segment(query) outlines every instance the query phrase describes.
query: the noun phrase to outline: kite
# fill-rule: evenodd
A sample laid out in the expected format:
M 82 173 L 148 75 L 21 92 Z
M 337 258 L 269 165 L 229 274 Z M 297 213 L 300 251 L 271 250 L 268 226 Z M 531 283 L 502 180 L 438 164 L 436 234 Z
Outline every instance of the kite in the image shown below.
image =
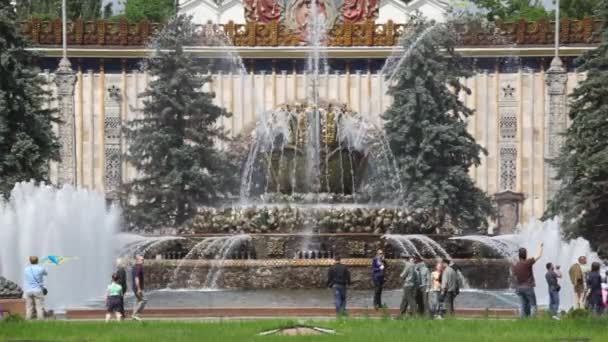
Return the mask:
M 67 261 L 72 260 L 79 259 L 76 257 L 60 256 L 52 255 L 48 255 L 48 256 L 44 258 L 41 260 L 41 264 L 50 264 L 59 265 Z

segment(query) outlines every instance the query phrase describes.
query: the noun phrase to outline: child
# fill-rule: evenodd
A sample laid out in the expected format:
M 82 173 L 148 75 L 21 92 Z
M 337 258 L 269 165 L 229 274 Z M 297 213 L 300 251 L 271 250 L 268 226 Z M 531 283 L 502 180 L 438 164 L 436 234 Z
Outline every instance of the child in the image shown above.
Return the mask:
M 434 270 L 431 274 L 431 288 L 430 293 L 431 313 L 432 317 L 437 318 L 441 318 L 441 303 L 440 299 L 441 287 L 441 277 L 443 270 L 443 266 L 441 262 L 438 262 Z
M 123 307 L 123 293 L 122 286 L 118 282 L 118 277 L 115 272 L 112 276 L 112 283 L 108 286 L 107 290 L 107 294 L 106 303 L 107 307 L 106 322 L 109 322 L 112 313 L 115 313 L 117 321 L 120 321 L 122 317 Z

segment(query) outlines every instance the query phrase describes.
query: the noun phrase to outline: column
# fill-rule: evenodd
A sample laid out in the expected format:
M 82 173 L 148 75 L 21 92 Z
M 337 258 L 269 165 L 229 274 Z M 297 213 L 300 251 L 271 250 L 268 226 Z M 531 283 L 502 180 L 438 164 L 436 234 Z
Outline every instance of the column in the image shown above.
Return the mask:
M 58 165 L 58 170 L 57 181 L 58 185 L 68 184 L 73 186 L 77 185 L 76 145 L 76 132 L 75 121 L 74 98 L 76 80 L 76 76 L 68 59 L 62 58 L 56 71 L 54 80 L 57 87 L 59 117 L 61 121 L 58 126 L 58 134 L 61 142 L 60 155 L 61 160 Z
M 555 57 L 552 61 L 550 67 L 547 71 L 545 80 L 547 87 L 547 92 L 548 98 L 545 119 L 544 154 L 545 202 L 552 200 L 559 188 L 560 182 L 555 179 L 556 175 L 556 171 L 552 164 L 554 160 L 558 156 L 564 140 L 561 134 L 565 132 L 567 125 L 566 96 L 567 73 L 559 57 Z

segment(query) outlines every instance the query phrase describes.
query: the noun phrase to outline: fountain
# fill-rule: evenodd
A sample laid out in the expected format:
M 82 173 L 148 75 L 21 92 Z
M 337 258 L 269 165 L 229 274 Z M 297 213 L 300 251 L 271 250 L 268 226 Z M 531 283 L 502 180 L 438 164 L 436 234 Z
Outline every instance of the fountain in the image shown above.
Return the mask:
M 41 258 L 47 255 L 55 255 L 75 257 L 76 259 L 57 265 L 46 265 L 48 275 L 46 282 L 49 292 L 46 305 L 51 308 L 59 308 L 71 305 L 81 305 L 84 301 L 102 296 L 113 269 L 113 262 L 119 247 L 114 237 L 120 226 L 120 212 L 116 207 L 107 208 L 105 199 L 103 195 L 67 186 L 61 189 L 29 182 L 16 184 L 8 202 L 0 202 L 0 274 L 22 285 L 24 267 L 28 264 L 28 257 L 35 254 Z
M 451 258 L 444 244 L 451 244 L 444 235 L 450 233 L 432 210 L 409 210 L 394 201 L 403 190 L 396 160 L 392 154 L 383 130 L 343 103 L 320 97 L 320 74 L 329 74 L 329 64 L 323 55 L 326 29 L 324 20 L 315 14 L 319 10 L 317 2 L 312 2 L 306 28 L 309 52 L 304 77 L 305 97 L 295 101 L 283 103 L 268 111 L 256 111 L 256 126 L 242 133 L 240 145 L 249 147 L 243 166 L 238 202 L 215 208 L 200 208 L 196 217 L 177 231 L 190 242 L 185 257 L 179 260 L 166 260 L 153 269 L 155 287 L 203 289 L 284 288 L 310 288 L 323 287 L 326 267 L 331 263 L 330 258 L 338 254 L 352 262 L 359 277 L 367 277 L 369 259 L 379 247 L 402 251 L 390 262 L 399 267 L 401 254 L 420 254 L 428 258 Z M 422 39 L 435 33 L 441 24 L 430 25 L 404 52 L 389 59 L 382 72 L 390 81 Z M 254 251 L 256 258 L 236 259 L 229 251 L 246 243 Z M 245 70 L 237 65 L 242 62 L 225 40 L 222 46 L 228 52 L 231 68 Z M 475 274 L 476 261 L 460 261 L 466 274 Z M 504 273 L 506 262 L 497 261 L 488 265 Z M 388 279 L 389 287 L 400 287 L 398 276 Z M 486 286 L 497 289 L 503 282 L 497 281 Z M 476 287 L 482 284 L 479 278 L 471 280 Z M 359 281 L 356 286 L 365 288 L 371 285 Z M 302 278 L 309 271 L 313 276 Z
M 79 305 L 88 299 L 100 296 L 112 270 L 112 261 L 119 252 L 113 247 L 123 247 L 119 254 L 128 259 L 139 253 L 146 256 L 146 289 L 162 289 L 167 292 L 267 289 L 320 289 L 325 287 L 327 268 L 335 255 L 340 255 L 352 270 L 355 289 L 365 290 L 370 287 L 370 260 L 377 249 L 391 249 L 386 287 L 390 289 L 400 288 L 399 270 L 403 254 L 419 254 L 428 259 L 451 258 L 462 270 L 463 283 L 470 282 L 468 293 L 480 294 L 480 289 L 504 291 L 508 286 L 509 267 L 514 249 L 523 244 L 533 253 L 539 240 L 545 241 L 547 255 L 535 266 L 539 303 L 544 301 L 544 261 L 551 260 L 565 268 L 580 254 L 587 254 L 593 259 L 586 241 L 578 240 L 566 244 L 562 243 L 557 222 L 534 224 L 513 236 L 490 237 L 481 235 L 453 237 L 454 228 L 444 226 L 433 210 L 410 209 L 394 201 L 404 192 L 399 175 L 399 168 L 382 129 L 366 120 L 370 113 L 358 113 L 344 103 L 320 97 L 320 74 L 329 74 L 329 63 L 323 55 L 326 27 L 316 2 L 312 2 L 307 27 L 309 50 L 304 78 L 306 95 L 299 100 L 283 103 L 270 110 L 261 110 L 259 101 L 255 101 L 256 126 L 244 133 L 240 145 L 250 148 L 244 158 L 238 200 L 211 208 L 199 208 L 197 216 L 182 227 L 175 227 L 176 236 L 142 236 L 127 234 L 115 235 L 119 223 L 118 212 L 115 208 L 108 210 L 102 197 L 84 190 L 67 188 L 59 190 L 19 183 L 9 202 L 0 206 L 0 272 L 15 280 L 21 280 L 21 268 L 29 254 L 59 253 L 81 258 L 50 271 L 51 304 Z M 215 62 L 220 71 L 243 78 L 247 74 L 241 58 L 225 33 L 216 24 L 203 25 L 198 35 L 201 44 L 221 48 L 226 57 Z M 399 46 L 380 71 L 389 85 L 419 43 L 426 37 L 436 34 L 441 24 L 428 26 L 408 47 Z M 497 256 L 484 257 L 461 247 L 470 241 L 488 246 Z M 244 82 L 243 94 L 254 94 L 253 83 Z M 500 294 L 484 292 L 503 302 L 513 303 Z M 570 296 L 568 286 L 564 286 L 565 297 Z M 68 288 L 60 284 L 79 284 Z
M 474 235 L 470 236 L 453 237 L 454 240 L 466 240 L 480 243 L 497 252 L 512 262 L 516 261 L 518 248 L 523 247 L 527 249 L 529 257 L 535 255 L 541 242 L 544 244 L 544 253 L 540 260 L 536 262 L 533 269 L 536 282 L 536 290 L 537 300 L 540 305 L 548 305 L 548 290 L 544 275 L 546 271 L 545 264 L 550 262 L 561 267 L 563 277 L 560 281 L 562 288 L 560 295 L 560 308 L 566 310 L 573 306 L 574 295 L 568 274 L 569 267 L 576 262 L 579 256 L 587 256 L 589 264 L 595 261 L 600 261 L 599 256 L 591 250 L 589 242 L 583 238 L 579 238 L 568 241 L 563 241 L 559 219 L 555 218 L 544 222 L 530 219 L 530 223 L 520 226 L 518 234 L 492 237 Z

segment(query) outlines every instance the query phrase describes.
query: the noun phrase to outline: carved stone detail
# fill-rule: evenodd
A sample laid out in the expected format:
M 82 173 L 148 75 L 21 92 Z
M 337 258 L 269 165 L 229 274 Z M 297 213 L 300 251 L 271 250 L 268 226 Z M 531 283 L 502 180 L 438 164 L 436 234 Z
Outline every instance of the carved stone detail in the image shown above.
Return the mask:
M 500 117 L 499 125 L 500 133 L 500 138 L 504 140 L 512 140 L 516 139 L 517 133 L 517 117 L 515 112 L 511 111 L 502 111 Z
M 515 230 L 520 218 L 520 207 L 524 200 L 524 196 L 523 194 L 510 191 L 506 191 L 495 194 L 495 198 L 498 208 L 498 234 L 512 234 Z
M 544 20 L 536 21 L 520 21 L 512 22 L 497 22 L 496 28 L 487 28 L 471 22 L 455 23 L 455 29 L 461 38 L 461 46 L 532 45 L 541 45 L 552 44 L 554 37 L 554 23 Z M 141 22 L 128 22 L 123 19 L 117 22 L 103 20 L 70 22 L 67 26 L 68 45 L 143 46 L 147 44 L 151 36 L 163 26 L 157 23 Z M 329 31 L 327 39 L 330 46 L 391 46 L 397 44 L 400 36 L 407 32 L 407 24 L 398 24 L 391 21 L 381 24 L 374 23 L 375 14 L 373 6 L 366 11 L 363 20 L 359 22 L 348 20 L 336 23 Z M 232 42 L 234 46 L 291 46 L 302 45 L 300 34 L 284 22 L 275 19 L 265 22 L 260 20 L 239 24 L 232 22 L 217 25 Z M 596 44 L 601 41 L 602 21 L 588 18 L 581 20 L 561 19 L 560 40 L 562 44 Z M 21 33 L 37 45 L 61 45 L 61 20 L 45 21 L 34 20 L 21 22 Z M 347 1 L 341 8 L 348 11 L 353 5 L 358 5 L 362 1 Z M 376 2 L 368 0 L 368 4 Z
M 268 256 L 277 257 L 283 257 L 285 253 L 285 239 L 272 238 L 268 240 L 268 242 L 266 248 Z
M 107 90 L 104 127 L 105 137 L 105 182 L 107 197 L 113 199 L 115 198 L 122 183 L 122 170 L 121 135 L 122 124 L 121 123 L 121 109 L 122 97 L 120 88 L 112 84 Z
M 361 256 L 365 255 L 366 251 L 366 245 L 364 241 L 354 241 L 350 240 L 352 241 L 347 241 L 347 246 L 346 250 L 353 256 Z
M 545 201 L 551 200 L 555 195 L 558 190 L 560 185 L 559 181 L 555 179 L 556 175 L 556 171 L 552 164 L 553 160 L 558 156 L 563 145 L 563 134 L 567 128 L 567 103 L 566 98 L 567 72 L 558 56 L 552 60 L 550 69 L 547 71 L 545 81 L 547 85 L 548 99 L 545 120 L 545 135 L 544 139 L 545 149 L 545 153 L 544 157 L 545 161 L 544 175 L 545 179 Z
M 76 144 L 75 137 L 76 133 L 74 103 L 74 95 L 76 79 L 76 75 L 71 68 L 71 64 L 67 58 L 62 58 L 58 68 L 55 73 L 54 81 L 57 87 L 59 117 L 61 121 L 58 125 L 58 135 L 60 139 L 61 146 L 60 151 L 60 161 L 58 164 L 57 185 L 61 185 L 68 184 L 73 186 L 77 186 L 76 148 Z
M 517 114 L 520 89 L 515 88 L 516 80 L 514 75 L 505 75 L 501 81 L 499 95 L 499 103 L 499 148 L 498 152 L 499 164 L 499 191 L 512 191 L 516 190 L 517 184 L 517 156 L 518 152 L 517 147 L 518 124 Z
M 504 146 L 500 148 L 500 189 L 504 191 L 505 190 L 513 190 L 516 188 L 517 172 L 516 164 L 517 162 L 517 148 L 514 146 Z

